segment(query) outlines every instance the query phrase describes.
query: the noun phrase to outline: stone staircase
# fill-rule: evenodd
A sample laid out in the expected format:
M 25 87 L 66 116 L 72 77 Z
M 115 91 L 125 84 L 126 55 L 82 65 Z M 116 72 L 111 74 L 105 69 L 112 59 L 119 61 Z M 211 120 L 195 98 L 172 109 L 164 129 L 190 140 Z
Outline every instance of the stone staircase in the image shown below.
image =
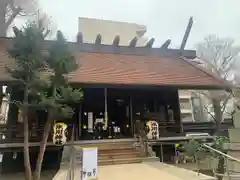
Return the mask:
M 146 156 L 141 150 L 142 148 L 136 146 L 136 140 L 125 141 L 123 140 L 101 140 L 97 142 L 92 141 L 90 142 L 78 142 L 78 144 L 74 146 L 75 152 L 76 167 L 74 169 L 74 174 L 75 180 L 81 176 L 80 172 L 81 168 L 81 152 L 82 148 L 98 147 L 98 157 L 99 169 L 98 180 L 111 180 L 132 179 L 145 180 L 147 177 L 151 179 L 156 179 L 181 180 L 215 180 L 216 178 L 211 177 L 200 174 L 199 176 L 196 172 L 186 170 L 182 168 L 177 167 L 168 165 L 160 162 L 158 157 L 152 156 Z M 65 180 L 68 175 L 69 167 L 69 163 L 66 163 L 65 166 L 61 166 L 59 170 L 53 179 L 54 180 Z M 71 149 L 69 146 L 65 146 L 63 153 L 63 159 L 62 163 L 67 162 L 63 160 L 68 159 L 69 153 Z
M 140 163 L 144 161 L 155 160 L 158 158 L 154 157 L 148 157 L 144 156 L 142 152 L 134 147 L 133 142 L 116 142 L 114 143 L 110 143 L 94 144 L 76 147 L 76 149 L 87 147 L 98 147 L 98 162 L 100 166 L 105 165 L 123 164 Z M 81 164 L 81 151 L 77 151 L 77 157 L 76 155 L 77 163 L 77 164 Z
M 76 161 L 75 161 L 77 165 L 81 165 L 82 161 L 81 162 L 82 157 L 81 156 L 82 148 L 98 147 L 98 162 L 100 166 L 107 165 L 123 164 L 140 163 L 144 161 L 158 161 L 160 160 L 156 157 L 148 157 L 139 149 L 134 146 L 134 141 L 117 141 L 115 142 L 109 142 L 95 143 L 87 144 L 89 143 L 74 146 L 76 150 Z M 63 157 L 62 164 L 66 163 L 67 162 L 69 158 L 66 158 L 66 156 L 70 157 L 69 156 L 69 152 L 70 153 L 69 147 L 65 146 L 64 149 L 63 155 L 65 158 Z

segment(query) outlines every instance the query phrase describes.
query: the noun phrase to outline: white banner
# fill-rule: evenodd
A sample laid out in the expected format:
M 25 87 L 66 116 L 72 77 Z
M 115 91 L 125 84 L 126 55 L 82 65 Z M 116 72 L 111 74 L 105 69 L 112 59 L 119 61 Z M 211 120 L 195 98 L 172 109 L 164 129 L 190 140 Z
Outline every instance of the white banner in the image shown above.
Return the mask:
M 93 132 L 93 114 L 94 113 L 90 112 L 88 114 L 88 132 Z
M 0 153 L 0 163 L 2 163 L 3 157 L 3 153 Z
M 97 147 L 95 148 L 83 148 L 82 153 L 82 172 L 81 174 L 82 178 L 80 179 L 85 180 L 95 180 L 97 179 L 98 169 L 98 151 Z

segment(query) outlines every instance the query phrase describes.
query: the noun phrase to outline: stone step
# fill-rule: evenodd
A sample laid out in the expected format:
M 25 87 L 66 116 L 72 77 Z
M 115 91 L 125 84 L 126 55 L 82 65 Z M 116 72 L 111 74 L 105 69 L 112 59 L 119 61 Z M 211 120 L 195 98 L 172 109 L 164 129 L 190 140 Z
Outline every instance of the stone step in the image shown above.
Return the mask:
M 136 149 L 131 147 L 132 148 L 124 147 L 120 147 L 122 148 L 114 149 L 116 148 L 108 149 L 102 149 L 98 150 L 98 154 L 115 154 L 121 152 L 131 153 L 135 151 L 136 151 Z
M 141 155 L 141 152 L 139 151 L 133 150 L 131 151 L 125 151 L 111 152 L 105 152 L 99 153 L 99 157 L 104 156 L 118 156 L 131 155 L 135 155 L 133 156 L 137 155 Z
M 156 157 L 127 157 L 129 158 L 124 158 L 108 159 L 99 159 L 98 161 L 98 165 L 103 166 L 103 165 L 107 165 L 124 164 L 129 164 L 145 162 L 159 161 L 160 160 Z M 82 163 L 83 162 L 79 161 L 78 160 L 77 165 L 81 165 Z
M 129 144 L 125 145 L 109 145 L 95 146 L 88 146 L 82 147 L 84 146 L 78 147 L 75 148 L 78 150 L 83 150 L 81 149 L 86 148 L 97 147 L 99 151 L 106 150 L 112 150 L 127 149 L 132 149 L 134 148 L 132 144 Z
M 99 148 L 103 147 L 107 147 L 120 146 L 133 146 L 133 142 L 113 142 L 109 143 L 105 142 L 107 143 L 92 143 L 80 145 L 74 145 L 76 146 L 85 148 L 92 147 L 99 147 Z
M 121 159 L 134 158 L 140 158 L 144 156 L 140 156 L 142 155 L 138 153 L 135 153 L 131 154 L 125 154 L 109 155 L 105 154 L 107 155 L 100 155 L 98 158 L 98 160 L 112 160 L 119 159 L 123 158 Z M 75 159 L 77 159 L 77 161 L 81 161 L 81 158 L 79 157 Z
M 111 151 L 112 150 L 106 151 L 101 151 L 98 153 L 98 157 L 113 157 L 117 156 L 115 157 L 130 156 L 141 156 L 141 152 L 134 149 L 130 149 L 132 150 L 121 150 L 115 151 L 117 150 L 113 151 L 115 150 Z M 76 156 L 77 159 L 81 159 L 81 153 L 77 153 Z
M 119 151 L 121 152 L 109 153 L 111 154 L 105 153 L 99 154 L 98 160 L 100 165 L 120 164 L 129 163 L 133 163 L 142 162 L 142 161 L 144 157 L 142 157 L 140 152 L 136 151 L 128 152 L 123 152 Z M 77 164 L 81 164 L 81 157 L 80 155 L 76 157 L 77 161 Z
M 98 153 L 98 157 L 99 165 L 105 165 L 124 164 L 139 163 L 146 159 L 146 157 L 143 157 L 140 151 L 134 148 L 132 142 L 128 142 L 126 143 L 118 143 L 104 144 L 100 144 L 102 145 L 98 146 L 99 149 Z M 77 159 L 77 164 L 81 164 L 81 153 L 78 153 L 76 157 Z M 91 146 L 94 147 L 98 147 L 94 145 L 93 145 Z M 88 147 L 90 146 L 86 146 L 84 147 Z M 81 148 L 83 148 L 82 145 Z
M 120 159 L 115 159 L 101 160 L 99 161 L 99 165 L 107 165 L 122 164 L 129 164 L 136 163 L 140 163 L 144 160 L 141 158 L 118 158 Z
M 77 150 L 76 159 L 76 163 L 81 165 L 82 161 L 81 152 L 82 148 L 88 148 L 97 147 L 98 149 L 98 159 L 99 165 L 104 165 L 123 164 L 138 163 L 142 162 L 146 160 L 154 160 L 152 159 L 159 161 L 159 159 L 155 157 L 153 158 L 143 157 L 141 152 L 142 151 L 135 148 L 133 142 L 119 142 L 109 143 L 103 142 L 105 143 L 94 143 L 90 144 L 76 145 L 75 148 Z
M 99 159 L 98 162 L 99 165 L 108 165 L 119 164 L 123 164 L 127 163 L 125 164 L 132 163 L 138 163 L 142 162 L 143 159 L 141 158 L 122 158 L 116 159 L 109 158 L 105 159 Z M 77 163 L 77 165 L 82 164 L 82 161 L 75 162 Z

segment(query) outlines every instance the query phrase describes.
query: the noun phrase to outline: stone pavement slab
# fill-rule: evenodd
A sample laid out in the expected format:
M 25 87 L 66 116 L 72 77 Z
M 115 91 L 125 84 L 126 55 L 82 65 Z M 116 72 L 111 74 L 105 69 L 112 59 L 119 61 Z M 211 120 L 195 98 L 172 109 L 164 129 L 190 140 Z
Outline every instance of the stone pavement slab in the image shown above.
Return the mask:
M 160 162 L 148 162 L 144 163 L 128 164 L 119 165 L 99 166 L 98 180 L 144 180 L 148 179 L 155 180 L 153 179 L 174 180 L 215 180 L 215 178 L 204 175 L 202 175 L 198 176 L 197 173 L 180 168 L 172 166 L 170 166 Z M 53 179 L 54 180 L 66 180 L 67 170 L 66 168 L 60 170 Z M 80 180 L 80 166 L 75 172 L 75 180 Z
M 154 168 L 156 168 L 162 171 L 170 173 L 173 175 L 178 177 L 184 180 L 216 180 L 216 178 L 214 177 L 208 176 L 200 173 L 199 175 L 197 172 L 182 168 L 176 167 L 176 166 L 163 163 L 155 162 L 151 162 L 149 163 L 145 163 Z

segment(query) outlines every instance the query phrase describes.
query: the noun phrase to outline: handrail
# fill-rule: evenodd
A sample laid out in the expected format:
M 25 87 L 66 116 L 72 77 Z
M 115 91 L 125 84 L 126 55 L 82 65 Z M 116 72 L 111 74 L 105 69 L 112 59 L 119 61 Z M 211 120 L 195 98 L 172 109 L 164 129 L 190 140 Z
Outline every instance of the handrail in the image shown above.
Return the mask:
M 147 156 L 152 155 L 152 154 L 149 149 L 149 145 L 148 143 L 149 139 L 148 139 L 147 135 L 144 130 L 143 124 L 139 121 L 138 124 L 140 126 L 136 126 L 136 128 L 138 132 L 139 133 L 137 133 L 140 138 L 139 139 L 140 146 L 143 151 L 143 153 Z
M 203 146 L 221 155 L 233 161 L 235 161 L 239 163 L 240 165 L 240 160 L 231 156 L 220 151 L 209 146 L 205 144 Z
M 146 141 L 147 143 L 148 139 L 144 131 L 140 129 L 139 128 L 140 136 L 140 140 L 141 148 L 143 148 L 143 151 L 145 155 L 148 155 L 148 150 Z
M 144 147 L 145 154 L 148 156 L 150 155 L 151 156 L 156 156 L 156 155 L 152 149 L 149 138 L 148 137 L 146 133 L 143 129 L 140 130 L 141 136 L 141 142 Z M 144 135 L 144 140 L 143 138 Z
M 221 155 L 222 155 L 225 160 L 225 171 L 224 173 L 220 173 L 216 172 L 216 171 L 213 167 L 213 174 L 214 172 L 215 176 L 222 177 L 226 177 L 230 180 L 232 179 L 230 178 L 239 178 L 240 176 L 239 172 L 234 171 L 230 170 L 229 171 L 229 167 L 228 160 L 234 161 L 240 164 L 240 160 L 236 158 L 222 152 L 214 148 L 213 148 L 206 144 L 203 144 L 203 146 Z M 231 174 L 233 173 L 239 173 L 237 174 Z

